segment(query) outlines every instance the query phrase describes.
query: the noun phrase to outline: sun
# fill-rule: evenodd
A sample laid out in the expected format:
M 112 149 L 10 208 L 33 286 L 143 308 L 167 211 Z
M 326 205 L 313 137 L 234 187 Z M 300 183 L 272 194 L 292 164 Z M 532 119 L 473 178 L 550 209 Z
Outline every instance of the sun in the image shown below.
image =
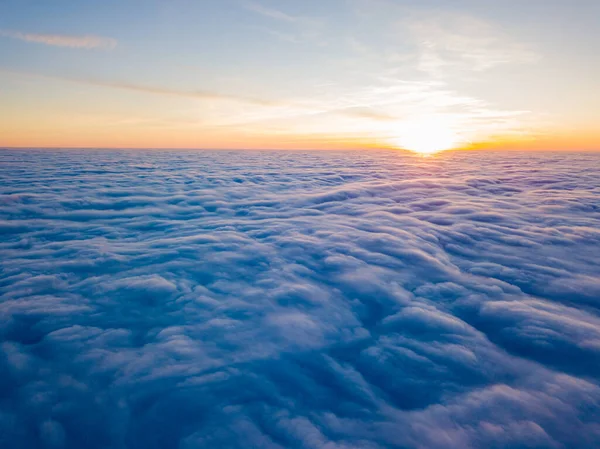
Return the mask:
M 458 134 L 449 123 L 440 118 L 428 118 L 400 123 L 393 139 L 395 145 L 407 150 L 426 155 L 452 149 L 458 146 L 460 142 L 460 138 Z

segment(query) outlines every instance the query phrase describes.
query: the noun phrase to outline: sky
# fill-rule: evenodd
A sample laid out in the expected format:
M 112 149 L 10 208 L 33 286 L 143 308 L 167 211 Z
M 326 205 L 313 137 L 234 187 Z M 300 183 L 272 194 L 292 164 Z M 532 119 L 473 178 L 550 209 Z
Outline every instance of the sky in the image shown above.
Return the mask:
M 0 2 L 0 147 L 251 148 L 402 148 L 425 153 L 458 148 L 553 150 L 596 150 L 600 148 L 600 59 L 596 57 L 600 46 L 600 2 L 593 0 L 494 1 L 482 0 L 331 0 L 325 1 L 257 0 L 129 0 L 86 1 L 4 0 Z

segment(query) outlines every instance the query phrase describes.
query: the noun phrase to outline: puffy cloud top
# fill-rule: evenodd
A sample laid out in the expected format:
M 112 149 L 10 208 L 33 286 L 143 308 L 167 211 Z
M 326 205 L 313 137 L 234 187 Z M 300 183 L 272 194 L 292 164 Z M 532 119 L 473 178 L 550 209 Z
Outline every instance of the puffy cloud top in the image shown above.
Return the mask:
M 15 448 L 367 448 L 596 448 L 600 441 L 600 156 L 592 154 L 542 154 L 456 153 L 425 159 L 396 152 L 277 152 L 1 151 L 0 156 L 0 447 Z

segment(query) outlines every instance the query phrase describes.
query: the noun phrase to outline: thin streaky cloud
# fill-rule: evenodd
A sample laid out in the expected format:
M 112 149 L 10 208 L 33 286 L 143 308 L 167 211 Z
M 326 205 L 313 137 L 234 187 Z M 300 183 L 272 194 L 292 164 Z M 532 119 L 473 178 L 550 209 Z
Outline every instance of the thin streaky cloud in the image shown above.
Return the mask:
M 319 18 L 297 15 L 292 15 L 282 11 L 270 8 L 258 3 L 250 1 L 246 1 L 241 4 L 245 9 L 279 23 L 283 26 L 285 25 L 284 29 L 280 30 L 276 30 L 268 28 L 262 28 L 262 30 L 275 37 L 281 40 L 295 44 L 304 43 L 311 43 L 320 46 L 324 45 L 323 36 L 323 21 Z
M 92 35 L 72 35 L 50 34 L 27 33 L 18 31 L 4 30 L 0 30 L 0 36 L 2 36 L 27 42 L 42 44 L 52 46 L 86 49 L 114 49 L 117 45 L 117 40 L 112 38 Z
M 120 82 L 92 80 L 73 80 L 69 79 L 69 81 L 81 82 L 97 86 L 121 89 L 153 94 L 178 96 L 192 98 L 207 100 L 228 100 L 261 105 L 269 105 L 274 104 L 267 100 L 256 98 L 240 96 L 209 91 L 196 90 L 192 91 L 180 90 L 154 86 L 142 85 L 124 82 Z
M 301 20 L 301 18 L 290 15 L 281 11 L 274 9 L 270 8 L 255 2 L 247 1 L 242 3 L 245 8 L 251 11 L 256 13 L 276 20 L 288 22 L 297 22 Z
M 143 85 L 139 84 L 117 81 L 108 81 L 93 79 L 72 78 L 34 73 L 17 71 L 0 68 L 0 72 L 15 75 L 46 79 L 109 88 L 120 89 L 149 94 L 173 96 L 205 100 L 218 100 L 222 101 L 226 100 L 265 106 L 275 104 L 274 102 L 258 98 L 240 96 L 209 91 L 197 90 L 180 90 L 156 86 Z
M 338 113 L 346 115 L 352 117 L 362 118 L 379 121 L 397 121 L 398 117 L 391 114 L 385 113 L 377 110 L 370 107 L 364 107 L 356 106 L 354 107 L 343 108 L 337 111 L 329 111 L 329 113 Z

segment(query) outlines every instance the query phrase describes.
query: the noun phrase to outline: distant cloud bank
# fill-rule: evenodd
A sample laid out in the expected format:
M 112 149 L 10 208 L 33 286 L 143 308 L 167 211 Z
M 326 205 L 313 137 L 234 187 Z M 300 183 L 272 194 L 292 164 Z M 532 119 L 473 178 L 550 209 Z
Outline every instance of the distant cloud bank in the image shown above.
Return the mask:
M 108 151 L 0 150 L 0 448 L 152 448 L 381 449 L 600 448 L 600 193 L 599 154 L 448 153 L 426 159 L 400 152 Z

